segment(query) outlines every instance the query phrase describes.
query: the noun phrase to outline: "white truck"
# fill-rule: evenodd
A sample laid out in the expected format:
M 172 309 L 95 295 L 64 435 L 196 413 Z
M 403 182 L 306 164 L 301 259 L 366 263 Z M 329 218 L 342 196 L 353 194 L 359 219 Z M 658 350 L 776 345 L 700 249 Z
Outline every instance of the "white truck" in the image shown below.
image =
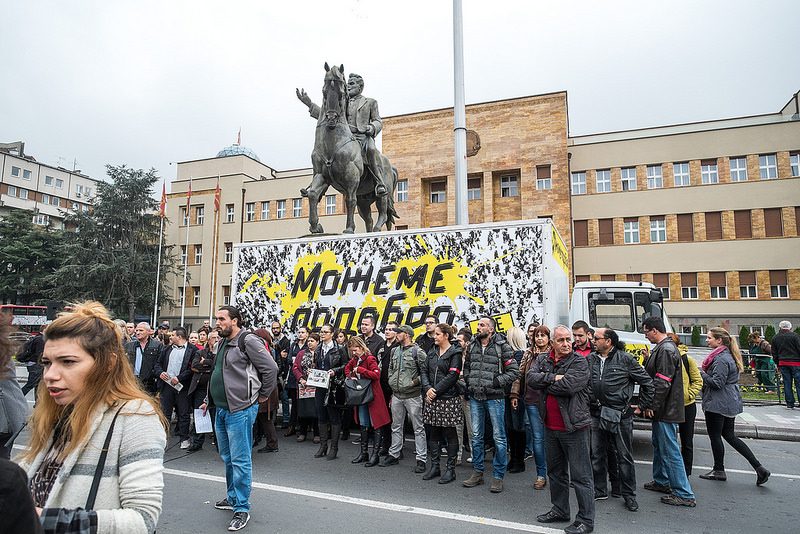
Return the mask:
M 424 332 L 424 320 L 430 314 L 453 326 L 474 328 L 481 315 L 494 317 L 500 332 L 516 325 L 524 329 L 534 321 L 551 327 L 581 319 L 594 326 L 611 326 L 620 331 L 621 338 L 633 344 L 645 343 L 640 321 L 644 313 L 660 313 L 660 293 L 650 285 L 618 282 L 584 283 L 576 285 L 569 313 L 568 251 L 550 219 L 538 219 L 527 221 L 385 232 L 355 235 L 316 236 L 236 245 L 234 257 L 233 301 L 256 326 L 278 320 L 291 332 L 301 325 L 315 329 L 326 323 L 355 334 L 364 314 L 376 315 L 379 331 L 389 320 L 414 327 L 416 335 Z

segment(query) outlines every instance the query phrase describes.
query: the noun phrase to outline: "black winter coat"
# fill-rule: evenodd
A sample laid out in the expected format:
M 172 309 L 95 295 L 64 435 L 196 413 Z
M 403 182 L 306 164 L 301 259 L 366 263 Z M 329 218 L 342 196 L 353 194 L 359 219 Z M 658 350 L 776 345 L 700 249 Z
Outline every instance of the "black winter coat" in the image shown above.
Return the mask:
M 588 427 L 591 423 L 591 418 L 589 410 L 589 366 L 586 358 L 574 352 L 556 362 L 548 353 L 540 354 L 527 371 L 526 381 L 528 388 L 543 390 L 539 402 L 539 409 L 544 420 L 547 412 L 546 405 L 547 397 L 552 396 L 556 398 L 567 432 L 571 432 Z M 556 380 L 555 375 L 563 375 L 562 379 Z
M 519 376 L 519 367 L 514 355 L 514 350 L 502 334 L 496 333 L 491 337 L 487 346 L 483 349 L 480 338 L 474 337 L 468 346 L 466 358 L 463 371 L 469 397 L 476 400 L 503 399 L 506 395 L 506 391 Z
M 436 391 L 436 399 L 447 399 L 459 396 L 457 384 L 462 368 L 462 348 L 457 345 L 452 345 L 440 358 L 438 347 L 434 346 L 428 353 L 426 360 L 420 371 L 420 380 L 422 395 L 426 395 L 428 390 L 432 388 Z
M 632 415 L 630 404 L 634 391 L 634 384 L 640 384 L 639 399 L 639 408 L 644 409 L 651 408 L 654 392 L 653 380 L 633 356 L 624 351 L 613 349 L 606 359 L 601 376 L 602 359 L 595 351 L 587 358 L 590 369 L 590 408 L 592 415 L 599 416 L 600 406 L 604 406 L 622 411 L 624 416 Z
M 653 403 L 651 408 L 654 412 L 654 421 L 658 421 L 670 423 L 683 423 L 685 419 L 683 382 L 682 371 L 682 362 L 676 345 L 671 339 L 665 338 L 652 349 L 649 357 L 645 360 L 644 365 L 645 370 L 653 379 L 655 390 Z

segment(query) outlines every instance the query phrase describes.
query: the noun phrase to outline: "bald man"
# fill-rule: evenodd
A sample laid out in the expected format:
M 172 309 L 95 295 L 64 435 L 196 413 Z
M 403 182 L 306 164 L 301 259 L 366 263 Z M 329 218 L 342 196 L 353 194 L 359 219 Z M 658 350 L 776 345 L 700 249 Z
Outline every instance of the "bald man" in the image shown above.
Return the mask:
M 156 390 L 156 377 L 153 371 L 154 365 L 162 349 L 162 343 L 151 337 L 152 330 L 148 322 L 142 322 L 137 324 L 134 330 L 134 339 L 126 345 L 126 351 L 135 375 L 136 375 L 142 388 L 151 394 L 155 394 Z

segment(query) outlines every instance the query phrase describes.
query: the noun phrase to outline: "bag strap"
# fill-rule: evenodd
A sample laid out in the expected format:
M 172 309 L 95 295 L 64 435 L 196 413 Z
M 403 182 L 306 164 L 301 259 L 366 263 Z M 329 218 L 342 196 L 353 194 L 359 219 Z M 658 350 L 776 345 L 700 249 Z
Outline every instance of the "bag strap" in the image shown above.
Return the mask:
M 693 382 L 691 376 L 690 369 L 688 361 L 688 358 L 686 354 L 682 354 L 681 357 L 684 366 L 685 366 L 690 385 L 694 383 Z
M 117 418 L 125 404 L 125 403 L 122 404 L 115 414 L 108 431 L 105 440 L 95 472 L 93 480 L 87 500 L 85 508 L 87 510 L 93 510 L 95 503 L 97 494 L 105 465 L 111 439 Z

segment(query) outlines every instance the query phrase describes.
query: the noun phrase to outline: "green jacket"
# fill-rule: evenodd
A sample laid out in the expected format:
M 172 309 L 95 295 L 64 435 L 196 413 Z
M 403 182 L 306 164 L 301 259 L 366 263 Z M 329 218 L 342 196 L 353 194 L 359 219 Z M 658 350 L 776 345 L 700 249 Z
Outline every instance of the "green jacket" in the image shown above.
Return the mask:
M 395 347 L 392 351 L 389 363 L 388 382 L 393 391 L 393 395 L 401 399 L 406 399 L 421 396 L 420 381 L 420 368 L 425 362 L 426 355 L 416 344 L 412 344 L 406 347 Z

